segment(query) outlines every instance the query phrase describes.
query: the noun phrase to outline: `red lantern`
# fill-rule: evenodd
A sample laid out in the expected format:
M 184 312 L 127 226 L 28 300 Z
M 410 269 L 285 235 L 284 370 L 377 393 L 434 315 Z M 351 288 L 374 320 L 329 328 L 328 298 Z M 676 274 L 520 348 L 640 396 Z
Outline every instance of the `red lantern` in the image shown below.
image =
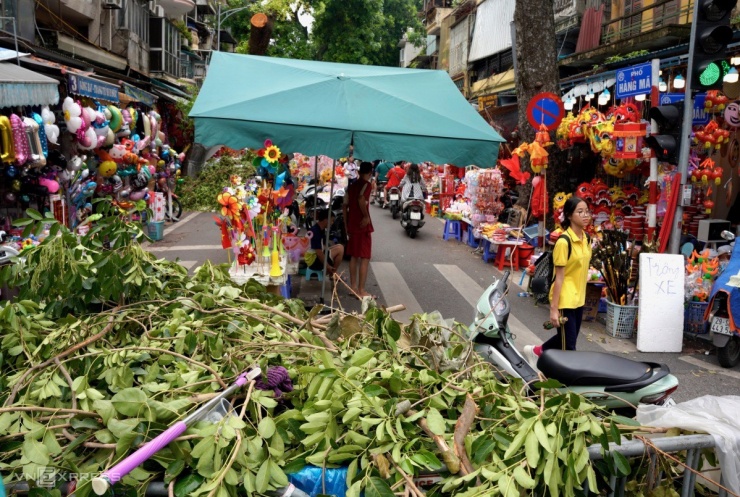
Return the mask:
M 637 159 L 642 157 L 643 140 L 646 134 L 647 124 L 643 123 L 618 122 L 614 124 L 614 130 L 612 135 L 616 141 L 615 151 L 613 157 L 617 159 Z
M 712 210 L 713 209 L 715 204 L 714 203 L 711 199 L 708 198 L 703 201 L 703 205 L 707 214 L 711 214 Z
M 721 182 L 723 174 L 723 169 L 718 166 L 714 168 L 712 172 L 712 176 L 716 185 L 719 185 Z

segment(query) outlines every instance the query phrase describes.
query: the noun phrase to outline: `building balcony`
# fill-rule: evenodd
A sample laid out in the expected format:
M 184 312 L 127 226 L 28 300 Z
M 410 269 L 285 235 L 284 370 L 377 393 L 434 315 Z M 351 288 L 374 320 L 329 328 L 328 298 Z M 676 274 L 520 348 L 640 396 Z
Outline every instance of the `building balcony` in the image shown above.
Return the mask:
M 170 18 L 176 18 L 189 13 L 195 8 L 196 4 L 193 0 L 158 0 L 159 5 L 163 8 L 165 15 Z
M 427 34 L 435 36 L 439 35 L 441 28 L 442 21 L 449 16 L 453 9 L 451 8 L 436 8 L 432 10 L 427 12 L 425 19 Z
M 199 16 L 210 15 L 216 15 L 217 13 L 214 3 L 210 0 L 196 0 L 195 5 L 196 3 L 196 9 Z
M 425 14 L 435 9 L 440 8 L 452 8 L 452 0 L 424 0 L 423 11 Z
M 693 1 L 683 2 L 676 0 L 658 0 L 653 4 L 621 15 L 613 12 L 614 18 L 599 25 L 593 23 L 594 17 L 584 14 L 579 35 L 590 34 L 599 42 L 586 49 L 580 48 L 581 41 L 579 37 L 579 50 L 574 54 L 561 60 L 559 65 L 581 69 L 602 63 L 607 57 L 643 50 L 653 51 L 672 47 L 690 41 L 690 23 L 693 10 Z
M 42 23 L 52 25 L 61 19 L 67 24 L 80 28 L 87 29 L 89 23 L 99 18 L 99 8 L 100 2 L 95 2 L 92 0 L 39 0 L 36 12 L 36 16 Z

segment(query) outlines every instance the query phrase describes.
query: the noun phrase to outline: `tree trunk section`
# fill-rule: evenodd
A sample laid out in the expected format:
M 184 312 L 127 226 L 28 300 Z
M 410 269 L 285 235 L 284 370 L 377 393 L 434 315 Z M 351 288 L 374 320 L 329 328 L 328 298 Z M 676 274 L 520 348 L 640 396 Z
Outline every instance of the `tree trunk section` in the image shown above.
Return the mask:
M 269 46 L 270 41 L 273 29 L 273 24 L 271 19 L 264 13 L 255 13 L 251 19 L 251 25 L 248 52 L 251 55 L 265 55 Z
M 196 178 L 205 165 L 205 157 L 208 150 L 199 143 L 194 143 L 189 153 L 186 166 L 184 169 L 187 176 L 192 178 Z
M 516 0 L 514 19 L 516 38 L 515 54 L 516 60 L 516 88 L 518 100 L 518 135 L 522 142 L 532 142 L 537 131 L 529 123 L 527 116 L 527 105 L 537 93 L 548 92 L 561 96 L 559 78 L 553 4 L 553 0 Z M 547 169 L 547 182 L 549 198 L 553 198 L 553 188 L 562 188 L 567 182 L 567 167 L 557 147 L 553 145 L 547 149 L 549 154 L 549 165 Z M 532 187 L 530 183 L 519 187 L 519 204 L 526 208 L 529 204 L 529 198 Z M 529 159 L 521 161 L 529 168 Z

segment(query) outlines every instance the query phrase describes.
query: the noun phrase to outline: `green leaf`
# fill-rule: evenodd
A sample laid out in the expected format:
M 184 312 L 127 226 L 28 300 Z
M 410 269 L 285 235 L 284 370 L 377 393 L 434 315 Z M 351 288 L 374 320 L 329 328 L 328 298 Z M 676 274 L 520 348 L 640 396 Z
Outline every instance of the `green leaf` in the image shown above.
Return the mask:
M 32 219 L 36 221 L 41 221 L 45 218 L 36 210 L 30 208 L 26 210 L 26 214 Z
M 552 389 L 563 388 L 564 385 L 555 379 L 549 379 L 545 381 L 534 382 L 532 386 L 536 389 Z
M 477 465 L 481 465 L 488 457 L 492 453 L 496 446 L 496 441 L 487 435 L 481 435 L 473 442 L 471 451 L 473 455 L 472 462 Z
M 429 408 L 426 418 L 429 429 L 436 435 L 444 435 L 446 432 L 446 423 L 440 412 L 434 408 Z
M 133 418 L 122 420 L 112 419 L 108 422 L 107 427 L 114 436 L 119 439 L 133 432 L 133 431 L 139 423 L 141 419 Z
M 630 471 L 631 471 L 629 462 L 624 455 L 618 452 L 612 452 L 613 459 L 615 463 L 617 471 L 624 476 L 629 475 Z
M 537 420 L 534 426 L 534 432 L 537 438 L 544 449 L 548 452 L 553 452 L 546 430 L 541 420 Z
M 257 474 L 256 479 L 256 490 L 260 493 L 264 493 L 267 489 L 269 485 L 270 477 L 270 460 L 266 459 L 262 464 Z
M 287 477 L 279 465 L 270 458 L 269 463 L 270 479 L 278 486 L 288 486 L 289 482 Z
M 615 423 L 611 422 L 613 423 L 609 423 L 610 434 L 613 442 L 614 442 L 618 445 L 621 445 L 621 434 Z
M 369 384 L 363 387 L 363 392 L 369 397 L 376 397 L 381 396 L 389 394 L 386 389 L 378 385 L 374 384 Z
M 395 497 L 395 495 L 388 484 L 385 480 L 379 477 L 373 476 L 369 480 L 365 488 L 365 497 Z
M 360 348 L 355 352 L 350 360 L 350 364 L 353 366 L 361 366 L 368 362 L 375 354 L 375 352 L 368 348 Z
M 189 474 L 185 477 L 177 480 L 174 486 L 174 493 L 175 497 L 187 497 L 194 494 L 197 489 L 201 486 L 205 479 L 201 475 L 192 473 L 194 474 Z
M 273 420 L 270 416 L 265 416 L 260 422 L 258 426 L 258 431 L 261 436 L 265 439 L 269 439 L 275 434 L 276 428 L 275 424 Z
M 400 339 L 401 333 L 401 328 L 399 323 L 389 316 L 385 319 L 384 326 L 385 333 L 396 341 Z
M 147 396 L 145 392 L 138 388 L 125 388 L 111 398 L 114 408 L 121 414 L 128 416 L 138 416 L 147 405 Z
M 535 468 L 538 466 L 540 458 L 540 445 L 537 437 L 534 432 L 530 432 L 527 436 L 525 442 L 525 455 L 528 463 L 531 468 Z
M 45 445 L 37 441 L 27 437 L 22 446 L 22 453 L 25 458 L 34 463 L 44 466 L 48 464 L 50 459 L 49 456 L 49 451 Z
M 613 423 L 620 424 L 628 426 L 641 426 L 639 422 L 634 419 L 623 416 L 618 415 L 614 415 L 609 418 Z

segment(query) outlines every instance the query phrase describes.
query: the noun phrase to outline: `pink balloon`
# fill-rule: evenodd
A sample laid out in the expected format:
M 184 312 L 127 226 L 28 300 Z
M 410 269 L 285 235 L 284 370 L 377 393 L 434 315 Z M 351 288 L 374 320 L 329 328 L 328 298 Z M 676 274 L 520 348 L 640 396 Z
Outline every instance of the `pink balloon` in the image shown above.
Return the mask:
M 136 201 L 144 199 L 148 193 L 148 189 L 144 189 L 140 190 L 134 191 L 129 194 L 129 199 L 132 201 Z
M 156 174 L 156 170 L 155 166 L 151 165 L 149 166 L 149 170 L 152 175 Z
M 58 182 L 54 180 L 45 178 L 41 178 L 40 180 L 39 178 L 39 185 L 47 187 L 48 192 L 52 194 L 57 193 L 60 187 L 60 186 Z

